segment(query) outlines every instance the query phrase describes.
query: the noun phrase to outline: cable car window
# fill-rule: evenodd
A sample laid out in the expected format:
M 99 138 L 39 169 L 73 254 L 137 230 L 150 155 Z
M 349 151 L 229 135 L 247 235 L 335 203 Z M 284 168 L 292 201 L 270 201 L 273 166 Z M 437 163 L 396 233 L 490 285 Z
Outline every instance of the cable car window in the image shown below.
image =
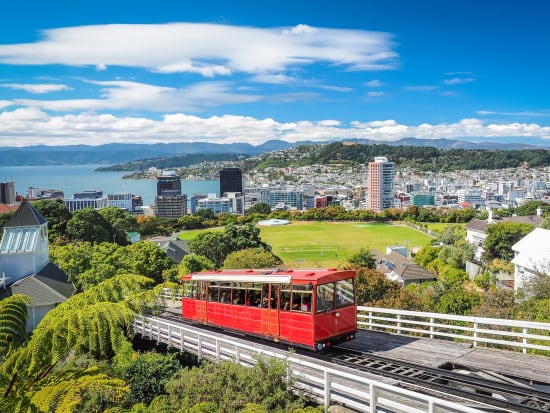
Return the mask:
M 194 298 L 193 289 L 194 291 L 194 284 L 196 284 L 196 282 L 190 281 L 185 281 L 183 285 L 183 296 L 186 298 Z
M 280 309 L 283 311 L 290 311 L 291 307 L 291 285 L 289 284 L 284 284 L 281 286 L 280 301 Z
M 269 284 L 262 284 L 262 297 L 261 306 L 262 308 L 266 308 L 270 307 L 269 304 Z
M 341 280 L 336 282 L 336 307 L 339 308 L 346 306 L 351 305 L 355 303 L 355 297 L 354 290 L 353 279 L 349 278 L 351 279 Z
M 213 302 L 218 302 L 219 300 L 219 286 L 217 282 L 209 282 L 208 285 L 208 301 Z
M 271 309 L 278 309 L 278 304 L 279 286 L 272 284 L 270 290 L 271 297 L 270 295 L 270 301 Z
M 231 283 L 227 282 L 223 283 L 220 283 L 219 290 L 219 302 L 221 303 L 225 303 L 230 304 L 231 302 Z
M 313 286 L 308 284 L 309 285 L 293 285 L 292 290 L 292 310 L 295 311 L 307 312 L 311 312 L 312 292 Z
M 328 283 L 326 284 L 322 284 L 317 286 L 316 305 L 316 313 L 327 311 L 334 309 L 334 293 L 335 287 L 334 283 Z
M 257 283 L 248 283 L 247 286 L 247 294 L 246 305 L 249 306 L 260 307 L 261 301 L 261 284 Z
M 232 304 L 237 305 L 244 305 L 245 303 L 245 291 L 246 293 L 245 283 L 233 283 L 232 294 Z
M 199 281 L 197 285 L 197 297 L 195 297 L 199 300 L 206 301 L 206 282 L 204 281 Z

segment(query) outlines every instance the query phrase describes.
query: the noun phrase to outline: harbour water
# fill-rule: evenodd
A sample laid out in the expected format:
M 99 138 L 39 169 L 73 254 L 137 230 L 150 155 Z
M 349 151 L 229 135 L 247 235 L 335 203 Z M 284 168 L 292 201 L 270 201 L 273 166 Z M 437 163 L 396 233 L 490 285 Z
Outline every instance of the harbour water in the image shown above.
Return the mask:
M 16 193 L 25 196 L 29 187 L 41 189 L 57 189 L 63 191 L 66 199 L 73 197 L 74 193 L 86 190 L 96 190 L 101 191 L 105 194 L 116 193 L 131 193 L 142 197 L 144 205 L 153 205 L 156 192 L 156 180 L 146 180 L 122 179 L 128 172 L 94 172 L 99 165 L 81 165 L 27 166 L 5 167 L 0 165 L 0 181 L 14 181 Z M 195 192 L 204 194 L 213 193 L 219 194 L 219 181 L 182 181 L 182 193 L 187 194 L 188 200 Z

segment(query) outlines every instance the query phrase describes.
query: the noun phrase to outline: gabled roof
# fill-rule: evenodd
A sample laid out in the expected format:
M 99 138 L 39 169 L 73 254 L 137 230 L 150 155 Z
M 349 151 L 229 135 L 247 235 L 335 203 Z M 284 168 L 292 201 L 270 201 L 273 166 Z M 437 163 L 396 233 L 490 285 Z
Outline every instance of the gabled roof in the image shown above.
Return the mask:
M 395 250 L 385 256 L 381 265 L 377 270 L 385 274 L 392 272 L 400 276 L 402 280 L 435 280 L 436 276 L 417 264 L 411 259 L 404 256 Z
M 38 226 L 47 223 L 47 220 L 33 207 L 31 203 L 24 199 L 17 209 L 15 213 L 8 221 L 5 225 L 6 228 L 11 227 Z
M 535 215 L 530 215 L 526 216 L 521 216 L 501 217 L 494 217 L 492 223 L 502 223 L 506 222 L 519 223 L 523 223 L 534 224 L 532 225 L 537 226 L 542 222 L 543 218 L 539 216 Z M 467 224 L 465 229 L 475 231 L 481 232 L 485 234 L 487 227 L 492 224 L 487 220 L 472 219 Z
M 11 284 L 5 289 L 0 290 L 0 300 L 9 296 L 17 294 L 23 294 L 30 297 L 32 301 L 30 305 L 34 307 L 52 305 L 66 301 L 75 292 L 75 288 L 72 284 L 68 282 L 67 275 L 54 264 L 50 262 L 37 274 L 30 275 Z

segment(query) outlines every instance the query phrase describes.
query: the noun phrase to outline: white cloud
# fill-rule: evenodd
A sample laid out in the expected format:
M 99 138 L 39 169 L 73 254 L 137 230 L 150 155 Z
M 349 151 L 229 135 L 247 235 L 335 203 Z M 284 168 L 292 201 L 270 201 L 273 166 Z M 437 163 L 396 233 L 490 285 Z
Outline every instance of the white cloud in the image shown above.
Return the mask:
M 11 89 L 16 90 L 23 90 L 30 93 L 37 94 L 43 94 L 53 92 L 61 91 L 74 90 L 72 88 L 66 85 L 62 84 L 32 84 L 24 83 L 26 84 L 18 83 L 4 83 L 0 85 L 0 86 Z
M 475 81 L 475 78 L 471 77 L 453 77 L 455 78 L 445 79 L 442 81 L 447 85 L 454 85 L 470 83 Z
M 196 111 L 206 107 L 211 107 L 226 104 L 232 104 L 256 102 L 262 99 L 259 95 L 232 92 L 232 84 L 228 82 L 213 81 L 209 82 L 202 82 L 183 88 L 164 87 L 135 82 L 118 81 L 88 81 L 86 82 L 101 87 L 101 98 L 86 99 L 45 100 L 27 99 L 13 99 L 16 104 L 33 107 L 37 107 L 58 112 L 115 110 L 145 110 L 153 112 L 165 112 Z
M 490 111 L 484 110 L 477 110 L 476 113 L 483 116 L 489 115 L 510 116 L 519 117 L 517 116 L 530 117 L 550 117 L 550 110 L 536 111 L 529 111 L 507 112 Z
M 0 45 L 0 63 L 23 65 L 42 65 L 59 64 L 73 66 L 90 66 L 103 71 L 109 66 L 137 67 L 161 73 L 190 72 L 210 77 L 238 72 L 261 74 L 284 71 L 291 68 L 320 62 L 344 67 L 350 70 L 370 70 L 389 69 L 395 67 L 398 56 L 394 49 L 394 43 L 388 33 L 357 30 L 318 28 L 302 25 L 289 28 L 259 28 L 213 24 L 185 23 L 170 23 L 166 24 L 117 24 L 70 27 L 44 30 L 42 39 L 33 43 Z
M 12 106 L 13 104 L 13 102 L 8 100 L 0 100 L 0 109 L 7 108 L 5 107 Z
M 369 97 L 379 97 L 384 95 L 384 92 L 378 91 L 371 91 L 367 93 L 368 98 Z
M 20 108 L 18 109 L 0 111 L 0 142 L 5 146 L 42 144 L 53 145 L 84 144 L 94 145 L 117 142 L 136 143 L 181 142 L 199 141 L 216 143 L 245 142 L 256 145 L 272 139 L 277 139 L 292 142 L 305 140 L 316 141 L 329 141 L 337 137 L 341 139 L 363 138 L 377 140 L 395 140 L 406 137 L 428 138 L 495 139 L 510 137 L 522 137 L 550 139 L 550 127 L 531 123 L 488 123 L 478 119 L 463 119 L 456 123 L 408 125 L 401 124 L 394 120 L 381 120 L 365 122 L 354 121 L 347 125 L 337 120 L 330 119 L 315 121 L 279 122 L 271 118 L 257 119 L 251 117 L 228 115 L 205 118 L 180 113 L 163 116 L 159 121 L 143 117 L 118 117 L 111 114 L 98 114 L 87 112 L 76 114 L 53 116 L 36 108 Z
M 365 83 L 365 86 L 370 87 L 381 87 L 385 84 L 379 80 L 373 80 Z

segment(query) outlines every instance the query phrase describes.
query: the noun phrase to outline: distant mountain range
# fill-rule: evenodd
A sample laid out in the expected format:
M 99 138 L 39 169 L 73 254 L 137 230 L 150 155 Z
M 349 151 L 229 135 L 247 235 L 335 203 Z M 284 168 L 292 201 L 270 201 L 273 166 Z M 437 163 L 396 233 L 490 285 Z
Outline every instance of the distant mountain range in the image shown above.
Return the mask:
M 279 140 L 271 140 L 256 146 L 244 143 L 222 144 L 216 144 L 203 142 L 156 144 L 132 144 L 116 143 L 97 146 L 80 145 L 60 146 L 53 147 L 44 145 L 24 147 L 0 147 L 0 165 L 5 166 L 82 164 L 113 164 L 137 160 L 188 154 L 239 154 L 252 156 L 297 146 L 316 144 L 321 142 L 302 141 L 293 143 Z M 413 146 L 434 147 L 440 149 L 477 149 L 500 150 L 550 149 L 548 146 L 542 146 L 514 143 L 491 143 L 487 142 L 477 143 L 467 141 L 444 139 L 419 139 L 411 137 L 393 141 L 378 141 L 366 139 L 353 139 L 344 141 L 362 144 L 385 144 L 395 146 Z

